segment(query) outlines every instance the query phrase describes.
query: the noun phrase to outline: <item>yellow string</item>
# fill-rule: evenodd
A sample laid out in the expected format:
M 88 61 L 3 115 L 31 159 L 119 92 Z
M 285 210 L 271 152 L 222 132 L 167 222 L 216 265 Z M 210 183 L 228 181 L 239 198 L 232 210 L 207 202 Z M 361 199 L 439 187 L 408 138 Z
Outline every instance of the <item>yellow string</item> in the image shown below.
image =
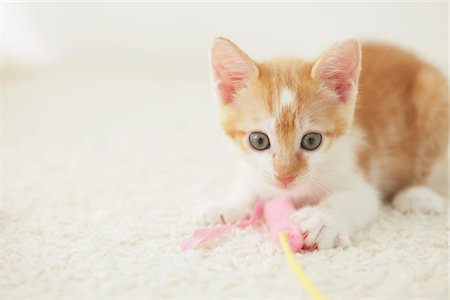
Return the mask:
M 296 259 L 294 254 L 291 249 L 288 242 L 288 232 L 282 232 L 279 236 L 282 248 L 285 255 L 291 268 L 294 272 L 296 276 L 307 292 L 313 299 L 318 300 L 326 300 L 327 298 L 320 293 L 306 275 Z

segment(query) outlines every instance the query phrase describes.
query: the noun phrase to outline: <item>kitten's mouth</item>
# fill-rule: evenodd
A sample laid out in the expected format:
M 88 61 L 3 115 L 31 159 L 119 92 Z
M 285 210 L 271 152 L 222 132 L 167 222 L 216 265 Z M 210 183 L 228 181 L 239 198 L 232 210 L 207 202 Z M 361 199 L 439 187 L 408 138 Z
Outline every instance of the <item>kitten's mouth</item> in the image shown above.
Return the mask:
M 286 184 L 278 183 L 277 186 L 282 188 L 283 189 L 288 190 L 296 186 L 296 184 L 294 183 Z
M 269 181 L 265 181 L 274 187 L 278 189 L 287 191 L 292 189 L 298 186 L 299 185 L 298 182 L 294 182 L 287 184 L 280 183 L 279 181 L 275 180 L 267 180 Z

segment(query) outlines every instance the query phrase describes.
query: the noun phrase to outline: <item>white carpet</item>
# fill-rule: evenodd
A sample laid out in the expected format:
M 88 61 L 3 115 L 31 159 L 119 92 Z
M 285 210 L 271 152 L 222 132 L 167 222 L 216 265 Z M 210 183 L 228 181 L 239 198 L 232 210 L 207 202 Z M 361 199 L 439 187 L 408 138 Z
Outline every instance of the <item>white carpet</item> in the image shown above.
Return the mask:
M 145 297 L 164 298 L 307 298 L 281 254 L 277 252 L 264 227 L 235 231 L 200 250 L 181 252 L 179 248 L 180 241 L 192 233 L 196 226 L 190 222 L 190 209 L 205 199 L 221 199 L 227 192 L 234 165 L 232 153 L 218 131 L 215 107 L 211 97 L 206 71 L 193 79 L 185 74 L 155 75 L 143 68 L 139 72 L 121 69 L 98 70 L 78 68 L 50 70 L 45 73 L 7 74 L 3 93 L 3 195 L 0 219 L 1 257 L 0 283 L 2 297 L 9 299 L 39 297 L 44 299 L 67 297 L 85 298 Z M 332 299 L 446 299 L 448 292 L 448 216 L 404 216 L 386 206 L 376 223 L 352 239 L 353 245 L 350 249 L 320 251 L 297 256 L 299 261 L 318 288 Z

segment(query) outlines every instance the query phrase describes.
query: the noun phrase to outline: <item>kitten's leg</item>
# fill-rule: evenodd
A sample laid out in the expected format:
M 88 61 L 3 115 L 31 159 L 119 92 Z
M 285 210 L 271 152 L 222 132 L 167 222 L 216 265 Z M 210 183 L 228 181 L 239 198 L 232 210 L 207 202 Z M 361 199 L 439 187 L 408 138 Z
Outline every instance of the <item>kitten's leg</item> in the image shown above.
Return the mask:
M 352 180 L 352 185 L 351 189 L 345 191 L 335 192 L 324 199 L 316 206 L 312 207 L 310 206 L 299 209 L 293 216 L 294 220 L 299 223 L 301 230 L 308 233 L 305 243 L 309 247 L 317 246 L 317 248 L 322 249 L 337 247 L 346 247 L 350 245 L 350 235 L 363 228 L 375 219 L 379 210 L 379 201 L 376 191 L 368 184 L 361 179 Z
M 216 201 L 212 201 L 202 204 L 194 210 L 193 218 L 196 223 L 203 224 L 234 223 L 243 220 L 251 214 L 252 208 L 258 197 L 258 196 L 251 187 L 251 181 L 248 174 L 245 170 L 241 169 L 235 177 L 231 192 L 228 196 L 223 199 L 216 199 Z
M 398 192 L 393 199 L 393 206 L 398 210 L 404 213 L 431 213 L 440 214 L 445 211 L 445 199 L 441 196 L 429 188 L 424 186 L 412 186 Z

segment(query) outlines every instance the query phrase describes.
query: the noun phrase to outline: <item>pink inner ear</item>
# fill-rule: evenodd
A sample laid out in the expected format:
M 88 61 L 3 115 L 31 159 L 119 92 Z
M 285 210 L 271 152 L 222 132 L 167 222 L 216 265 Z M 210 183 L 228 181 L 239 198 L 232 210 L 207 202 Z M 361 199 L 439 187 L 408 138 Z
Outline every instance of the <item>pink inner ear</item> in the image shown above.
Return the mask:
M 217 87 L 221 97 L 225 104 L 231 103 L 236 92 L 245 86 L 248 76 L 245 71 L 238 72 L 235 70 L 230 70 L 227 68 L 233 68 L 233 66 L 226 66 L 216 65 L 215 66 L 213 62 L 214 76 L 218 85 Z
M 323 78 L 327 86 L 336 92 L 341 102 L 345 102 L 347 99 L 349 94 L 352 90 L 353 86 L 350 77 L 346 76 L 335 75 L 327 78 Z
M 231 103 L 236 93 L 247 85 L 250 74 L 250 68 L 249 64 L 243 56 L 244 55 L 227 42 L 222 41 L 218 41 L 213 47 L 211 55 L 213 76 L 217 83 L 217 88 L 221 98 L 225 104 Z
M 318 62 L 319 64 L 317 67 L 319 77 L 326 85 L 337 93 L 340 101 L 345 102 L 353 88 L 357 86 L 360 68 L 360 60 L 359 45 L 356 40 L 347 40 L 335 46 L 335 48 L 330 51 Z

